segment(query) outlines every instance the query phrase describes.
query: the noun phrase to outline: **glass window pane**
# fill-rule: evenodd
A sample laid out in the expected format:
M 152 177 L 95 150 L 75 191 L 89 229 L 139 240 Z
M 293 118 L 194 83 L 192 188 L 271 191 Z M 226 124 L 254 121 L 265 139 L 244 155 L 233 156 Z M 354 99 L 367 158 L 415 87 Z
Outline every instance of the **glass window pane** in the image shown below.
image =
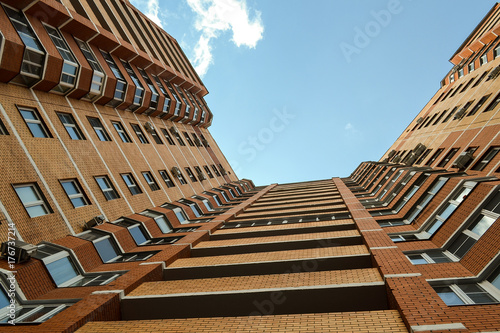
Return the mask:
M 470 230 L 476 234 L 480 236 L 482 236 L 489 228 L 495 221 L 495 219 L 483 215 L 481 219 L 474 225 L 472 225 Z
M 62 185 L 67 194 L 70 195 L 79 194 L 80 192 L 77 187 L 75 183 L 72 181 L 68 181 L 66 182 L 62 182 Z
M 440 217 L 445 220 L 452 214 L 457 207 L 458 206 L 452 205 L 454 204 L 449 204 L 441 214 L 439 214 Z
M 116 251 L 109 238 L 107 238 L 95 243 L 94 244 L 103 262 L 105 263 L 118 256 L 118 254 Z
M 6 293 L 3 288 L 0 287 L 0 309 L 2 309 L 10 304 L 10 299 L 8 298 Z
M 75 208 L 81 207 L 86 205 L 86 201 L 81 197 L 77 197 L 79 198 L 72 198 L 71 201 L 73 204 Z
M 28 126 L 31 132 L 34 137 L 44 138 L 48 137 L 47 136 L 41 124 L 37 123 L 27 123 Z
M 184 215 L 182 211 L 178 211 L 176 210 L 175 212 L 176 216 L 181 224 L 182 222 L 186 221 L 186 217 Z
M 139 226 L 136 226 L 128 229 L 134 239 L 137 245 L 139 245 L 145 243 L 147 240 L 144 234 L 140 228 Z
M 428 262 L 420 255 L 408 255 L 408 257 L 413 264 L 416 265 L 423 264 L 427 264 Z
M 63 283 L 79 275 L 76 271 L 74 267 L 68 257 L 65 257 L 58 260 L 48 264 L 46 266 L 49 272 L 57 286 L 59 286 Z
M 108 189 L 110 188 L 104 178 L 98 178 L 96 179 L 101 189 Z
M 40 198 L 35 191 L 33 187 L 34 186 L 21 186 L 15 188 L 16 192 L 20 198 L 23 203 L 26 204 L 32 202 L 38 201 L 41 199 Z
M 426 231 L 430 234 L 433 235 L 437 230 L 443 223 L 443 222 L 437 219 L 436 219 Z
M 158 217 L 154 219 L 162 232 L 163 233 L 168 233 L 172 231 L 171 227 L 168 224 L 164 217 Z
M 447 305 L 460 305 L 465 304 L 451 289 L 450 287 L 438 287 L 433 289 L 435 289 L 435 290 L 441 298 L 446 304 Z

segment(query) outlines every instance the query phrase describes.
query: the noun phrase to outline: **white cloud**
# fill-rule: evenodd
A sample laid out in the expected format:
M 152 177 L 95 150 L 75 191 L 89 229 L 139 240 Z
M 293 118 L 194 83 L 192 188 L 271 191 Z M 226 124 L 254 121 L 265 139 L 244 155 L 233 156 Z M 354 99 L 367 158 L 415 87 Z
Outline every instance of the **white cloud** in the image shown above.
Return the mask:
M 195 28 L 199 31 L 201 31 L 201 35 L 195 47 L 195 55 L 194 64 L 199 75 L 202 76 L 208 71 L 209 66 L 213 60 L 211 43 L 212 39 L 218 38 L 220 33 L 228 30 L 232 31 L 232 40 L 237 47 L 246 46 L 250 48 L 255 48 L 259 40 L 262 39 L 264 29 L 260 15 L 260 12 L 256 11 L 253 19 L 251 19 L 246 4 L 246 0 L 187 0 L 188 4 L 197 15 L 196 19 Z
M 151 20 L 158 25 L 163 28 L 162 19 L 161 21 L 160 16 L 164 16 L 164 8 L 160 14 L 159 0 L 130 0 L 130 1 L 134 6 L 140 10 Z
M 357 129 L 356 129 L 350 122 L 346 124 L 344 128 L 345 130 L 345 136 L 350 139 L 363 139 L 363 134 Z
M 346 131 L 351 130 L 354 128 L 351 123 L 347 123 L 345 126 L 345 129 Z

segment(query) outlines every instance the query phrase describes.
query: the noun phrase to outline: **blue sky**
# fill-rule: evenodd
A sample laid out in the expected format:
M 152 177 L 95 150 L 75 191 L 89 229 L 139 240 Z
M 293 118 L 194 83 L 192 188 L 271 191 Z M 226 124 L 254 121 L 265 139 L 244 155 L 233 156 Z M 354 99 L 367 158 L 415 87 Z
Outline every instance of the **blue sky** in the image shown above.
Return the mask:
M 130 0 L 134 5 L 158 23 L 181 44 L 186 54 L 198 70 L 209 93 L 205 98 L 214 115 L 211 132 L 239 177 L 252 179 L 258 185 L 303 181 L 348 176 L 363 161 L 379 159 L 439 88 L 439 82 L 452 66 L 448 60 L 496 1 L 434 0 L 195 0 Z

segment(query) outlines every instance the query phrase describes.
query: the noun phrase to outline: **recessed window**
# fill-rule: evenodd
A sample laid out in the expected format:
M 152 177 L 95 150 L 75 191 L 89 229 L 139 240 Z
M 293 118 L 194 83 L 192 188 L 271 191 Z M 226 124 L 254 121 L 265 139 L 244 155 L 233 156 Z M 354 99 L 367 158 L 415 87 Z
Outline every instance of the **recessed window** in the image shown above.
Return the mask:
M 474 107 L 467 115 L 467 116 L 471 116 L 475 114 L 483 105 L 491 95 L 492 94 L 488 94 L 488 95 L 482 97 L 479 101 Z
M 211 165 L 212 168 L 215 174 L 220 177 L 221 175 L 219 172 L 219 171 L 215 165 Z
M 9 134 L 6 128 L 0 118 L 0 135 L 9 135 Z
M 90 48 L 86 43 L 81 40 L 75 39 L 80 49 L 91 67 L 93 72 L 92 80 L 89 93 L 83 98 L 92 100 L 101 95 L 105 77 L 104 71 Z
M 14 83 L 31 86 L 41 79 L 44 71 L 45 57 L 46 52 L 45 51 L 23 13 L 8 7 L 3 7 L 11 22 L 25 46 L 23 57 L 23 61 L 20 70 L 20 75 L 14 78 L 11 82 Z
M 95 179 L 104 195 L 108 201 L 111 200 L 117 199 L 120 197 L 107 176 L 96 176 Z
M 190 146 L 195 146 L 195 145 L 191 139 L 188 133 L 187 132 L 183 132 L 183 134 L 186 140 Z
M 40 189 L 36 183 L 29 184 L 14 185 L 14 189 L 25 208 L 29 216 L 32 218 L 45 215 L 53 213 L 50 207 L 46 201 Z
M 205 147 L 210 147 L 210 146 L 207 139 L 205 138 L 203 134 L 200 134 L 202 142 Z
M 500 147 L 490 147 L 481 157 L 477 163 L 471 168 L 471 170 L 480 171 L 482 171 L 488 164 L 498 153 L 500 151 Z
M 210 178 L 214 178 L 214 177 L 211 171 L 210 172 L 210 168 L 206 165 L 205 164 L 204 169 L 205 171 L 209 177 Z
M 488 112 L 494 110 L 496 107 L 500 102 L 500 92 L 495 98 L 488 106 L 483 112 Z
M 57 114 L 62 123 L 71 139 L 76 140 L 85 140 L 85 138 L 81 130 L 77 124 L 74 118 L 71 114 L 65 113 L 60 113 L 58 112 Z
M 165 182 L 168 188 L 175 187 L 175 185 L 174 183 L 168 174 L 166 170 L 160 170 L 159 173 L 162 178 Z
M 142 130 L 138 124 L 134 124 L 132 123 L 130 124 L 137 136 L 140 142 L 144 144 L 149 144 L 149 142 L 145 136 Z
M 185 167 L 185 170 L 192 182 L 196 182 L 198 181 L 194 175 L 192 171 L 189 167 Z
M 134 95 L 133 104 L 127 108 L 132 111 L 133 111 L 137 109 L 141 106 L 144 95 L 144 88 L 142 84 L 129 63 L 122 60 L 123 61 L 121 61 L 126 71 L 127 72 L 134 83 L 135 87 L 135 91 Z
M 142 212 L 139 214 L 153 218 L 160 229 L 162 233 L 169 233 L 173 230 L 169 222 L 165 216 L 165 215 L 151 211 L 146 211 Z
M 149 131 L 154 140 L 157 144 L 163 144 L 163 142 L 154 128 L 150 129 Z
M 165 100 L 163 105 L 161 109 L 163 113 L 168 113 L 170 109 L 170 98 L 168 94 L 165 89 L 160 80 L 157 76 L 153 75 L 152 76 L 156 83 L 158 87 L 164 96 Z
M 202 142 L 201 141 L 195 133 L 191 133 L 191 134 L 193 138 L 193 140 L 196 145 L 196 146 L 200 147 L 202 146 Z
M 79 182 L 75 179 L 68 180 L 61 180 L 61 184 L 67 195 L 70 200 L 75 208 L 81 207 L 89 205 L 89 201 L 82 190 Z
M 79 66 L 72 52 L 64 39 L 58 30 L 48 26 L 45 26 L 49 36 L 55 45 L 59 53 L 63 59 L 63 64 L 61 76 L 60 80 L 60 84 L 53 89 L 53 91 L 63 93 L 63 94 L 71 90 L 75 86 L 77 79 L 77 75 Z
M 127 83 L 121 72 L 110 54 L 101 50 L 101 54 L 102 54 L 106 62 L 113 73 L 117 81 L 115 88 L 114 99 L 107 103 L 108 106 L 115 107 L 122 103 L 124 101 L 126 88 L 127 88 Z
M 122 177 L 124 181 L 133 196 L 134 195 L 140 194 L 143 192 L 142 191 L 135 180 L 131 173 L 127 173 L 125 174 L 121 174 Z
M 179 133 L 175 127 L 171 127 L 173 128 L 170 128 L 170 131 L 174 136 L 177 140 L 179 144 L 179 145 L 184 146 L 186 145 L 182 139 Z
M 457 152 L 460 149 L 458 148 L 452 148 L 439 163 L 437 166 L 438 167 L 443 167 L 447 165 L 448 163 L 453 157 Z
M 200 167 L 199 166 L 195 166 L 194 168 L 197 174 L 198 180 L 199 178 L 201 182 L 202 181 L 206 179 L 206 177 L 203 173 Z
M 143 69 L 138 68 L 138 70 L 141 75 L 143 79 L 146 83 L 152 94 L 149 108 L 153 111 L 157 109 L 158 105 L 159 96 L 158 92 L 147 74 Z
M 51 138 L 52 136 L 48 130 L 45 124 L 41 118 L 37 110 L 32 108 L 18 107 L 19 111 L 21 114 L 25 122 L 33 136 L 33 137 L 44 138 Z
M 99 118 L 91 117 L 87 117 L 89 121 L 100 141 L 111 141 L 110 137 L 104 128 L 104 127 Z
M 131 143 L 132 141 L 131 139 L 125 130 L 123 126 L 120 122 L 112 122 L 113 127 L 115 128 L 121 139 L 123 143 Z
M 474 283 L 465 283 L 463 284 L 453 284 L 448 286 L 440 287 L 434 287 L 435 291 L 448 306 L 456 305 L 473 304 L 487 304 L 499 302 L 478 284 Z
M 445 148 L 439 148 L 431 157 L 427 162 L 427 163 L 424 165 L 429 166 L 437 159 L 444 149 Z
M 412 263 L 412 264 L 417 265 L 423 264 L 444 263 L 451 262 L 451 259 L 447 256 L 441 251 L 428 251 L 430 252 L 415 254 L 408 254 L 407 256 Z
M 168 132 L 165 128 L 161 128 L 161 132 L 162 132 L 165 138 L 170 145 L 175 145 L 175 143 Z
M 143 175 L 151 190 L 154 191 L 160 190 L 160 188 L 156 181 L 153 177 L 151 173 L 152 172 L 147 171 L 146 172 L 142 172 Z

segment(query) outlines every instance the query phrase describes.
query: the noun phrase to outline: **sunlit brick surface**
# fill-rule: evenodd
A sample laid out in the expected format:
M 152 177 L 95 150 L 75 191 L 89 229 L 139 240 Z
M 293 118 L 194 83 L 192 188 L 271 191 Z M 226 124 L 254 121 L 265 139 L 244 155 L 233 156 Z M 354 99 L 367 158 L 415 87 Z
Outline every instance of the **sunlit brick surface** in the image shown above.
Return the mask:
M 164 320 L 127 321 L 121 322 L 96 322 L 88 323 L 77 332 L 80 333 L 103 333 L 114 332 L 145 333 L 160 332 L 183 333 L 208 332 L 219 333 L 256 332 L 296 332 L 329 333 L 333 332 L 368 333 L 378 332 L 391 333 L 402 333 L 407 331 L 401 318 L 396 310 L 340 313 L 306 314 L 248 317 L 218 318 L 199 318 Z
M 382 279 L 377 269 L 374 268 L 370 269 L 362 269 L 350 270 L 313 272 L 282 274 L 251 276 L 242 276 L 204 279 L 200 279 L 168 281 L 161 281 L 144 283 L 127 296 L 161 295 L 191 293 L 198 293 L 261 289 L 278 288 L 300 288 L 306 286 L 329 286 L 334 285 L 382 282 Z

